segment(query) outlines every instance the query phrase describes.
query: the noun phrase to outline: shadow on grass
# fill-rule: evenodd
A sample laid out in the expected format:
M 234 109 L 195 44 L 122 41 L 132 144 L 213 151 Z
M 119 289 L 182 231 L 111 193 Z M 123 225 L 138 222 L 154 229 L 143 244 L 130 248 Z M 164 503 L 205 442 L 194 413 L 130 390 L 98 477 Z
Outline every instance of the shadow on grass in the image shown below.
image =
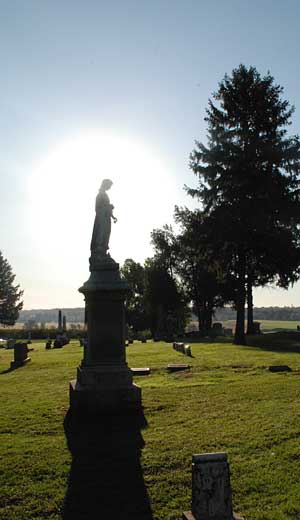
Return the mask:
M 285 331 L 287 332 L 280 332 L 270 333 L 252 336 L 247 336 L 247 347 L 253 347 L 268 351 L 283 352 L 289 352 L 300 353 L 300 332 L 291 331 L 291 332 Z
M 22 365 L 11 366 L 4 370 L 0 372 L 0 375 L 3 375 L 14 371 L 18 369 L 24 367 L 22 366 L 27 366 L 25 365 L 26 364 Z
M 246 336 L 246 347 L 253 347 L 268 351 L 289 352 L 300 353 L 300 332 L 296 331 L 281 331 L 275 332 L 270 332 L 257 335 L 253 335 Z M 233 337 L 226 336 L 211 338 L 207 337 L 201 338 L 188 338 L 188 343 L 193 344 L 193 343 L 204 344 L 214 344 L 212 343 L 224 344 L 233 343 Z M 181 341 L 187 341 L 184 337 Z
M 10 367 L 0 372 L 0 375 L 3 375 L 11 372 L 15 370 L 15 368 L 12 368 Z
M 232 343 L 233 341 L 233 336 L 217 336 L 211 337 L 206 336 L 206 337 L 185 338 L 184 337 L 179 339 L 178 341 L 183 342 L 186 344 L 199 344 L 204 343 L 202 344 L 225 343 Z
M 140 461 L 141 451 L 144 446 L 144 442 L 140 430 L 148 425 L 143 413 L 132 415 L 102 415 L 93 420 L 86 417 L 80 421 L 74 418 L 69 410 L 65 418 L 64 426 L 68 447 L 72 456 L 72 461 L 64 507 L 63 520 L 85 520 L 95 518 L 111 518 L 115 520 L 153 520 L 149 498 L 145 485 Z

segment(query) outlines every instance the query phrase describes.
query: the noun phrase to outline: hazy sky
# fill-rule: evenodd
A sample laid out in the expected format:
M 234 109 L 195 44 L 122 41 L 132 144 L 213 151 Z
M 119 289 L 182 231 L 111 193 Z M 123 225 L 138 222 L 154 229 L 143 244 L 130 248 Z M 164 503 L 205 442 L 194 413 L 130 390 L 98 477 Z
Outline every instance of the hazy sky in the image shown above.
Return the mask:
M 183 184 L 196 185 L 196 178 L 188 168 L 188 158 L 196 139 L 206 142 L 206 128 L 203 120 L 208 100 L 225 74 L 241 63 L 255 66 L 262 75 L 269 71 L 285 89 L 284 96 L 296 106 L 291 133 L 300 133 L 300 76 L 299 67 L 300 45 L 300 0 L 210 0 L 136 0 L 84 0 L 0 0 L 0 56 L 1 68 L 0 125 L 1 233 L 0 248 L 10 263 L 24 292 L 24 308 L 82 306 L 83 300 L 77 289 L 88 277 L 89 248 L 94 216 L 94 200 L 102 179 L 110 176 L 115 183 L 109 194 L 119 221 L 113 227 L 110 247 L 113 258 L 121 263 L 128 257 L 140 262 L 151 254 L 150 231 L 172 221 L 174 204 L 192 206 L 192 200 L 184 194 Z M 255 305 L 300 305 L 300 283 L 289 291 L 261 290 L 256 293 Z

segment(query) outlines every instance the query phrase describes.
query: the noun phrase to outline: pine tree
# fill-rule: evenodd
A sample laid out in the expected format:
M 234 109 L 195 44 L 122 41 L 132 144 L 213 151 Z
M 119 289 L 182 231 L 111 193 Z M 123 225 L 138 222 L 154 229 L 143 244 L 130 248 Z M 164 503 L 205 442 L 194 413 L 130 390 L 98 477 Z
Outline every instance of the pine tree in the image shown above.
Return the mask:
M 7 325 L 14 325 L 19 315 L 19 311 L 23 308 L 23 303 L 20 299 L 24 293 L 20 289 L 19 285 L 14 285 L 15 276 L 12 271 L 11 267 L 7 260 L 3 256 L 0 250 L 0 323 Z
M 216 105 L 210 99 L 206 120 L 208 124 L 208 146 L 196 141 L 196 147 L 191 156 L 190 167 L 200 180 L 197 189 L 187 189 L 189 194 L 200 199 L 205 214 L 210 221 L 211 241 L 214 245 L 215 254 L 236 280 L 235 306 L 237 310 L 236 343 L 244 344 L 245 302 L 248 288 L 249 299 L 251 303 L 252 287 L 276 280 L 284 286 L 297 279 L 299 272 L 299 234 L 300 202 L 299 198 L 300 144 L 297 136 L 287 137 L 287 126 L 291 124 L 291 117 L 294 111 L 287 101 L 281 99 L 283 88 L 275 84 L 272 76 L 261 77 L 255 68 L 241 65 L 230 76 L 226 75 L 213 96 Z

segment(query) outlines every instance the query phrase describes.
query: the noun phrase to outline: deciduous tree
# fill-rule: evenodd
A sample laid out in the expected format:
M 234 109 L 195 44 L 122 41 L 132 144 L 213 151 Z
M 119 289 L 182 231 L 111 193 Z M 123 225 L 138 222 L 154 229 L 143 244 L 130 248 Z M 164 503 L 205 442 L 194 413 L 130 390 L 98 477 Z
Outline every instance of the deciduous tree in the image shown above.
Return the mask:
M 187 302 L 184 294 L 179 285 L 159 259 L 155 258 L 149 258 L 145 261 L 146 283 L 146 290 L 145 297 L 150 319 L 150 327 L 153 336 L 171 338 L 173 335 L 183 333 L 185 326 L 188 313 L 187 308 Z
M 128 283 L 131 290 L 126 300 L 125 307 L 127 323 L 135 332 L 144 330 L 148 328 L 150 323 L 145 303 L 145 285 L 146 281 L 145 276 L 145 270 L 143 266 L 132 259 L 126 259 L 121 269 L 121 273 Z

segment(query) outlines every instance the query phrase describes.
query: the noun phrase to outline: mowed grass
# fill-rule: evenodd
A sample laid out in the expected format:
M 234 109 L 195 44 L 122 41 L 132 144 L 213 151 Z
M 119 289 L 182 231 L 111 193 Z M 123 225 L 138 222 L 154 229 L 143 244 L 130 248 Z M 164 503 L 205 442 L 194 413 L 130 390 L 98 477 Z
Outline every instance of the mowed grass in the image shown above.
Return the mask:
M 296 336 L 274 335 L 274 350 L 270 333 L 250 341 L 257 346 L 242 347 L 223 342 L 191 344 L 193 358 L 186 358 L 166 343 L 135 343 L 127 348 L 127 360 L 131 367 L 152 367 L 151 376 L 135 377 L 135 382 L 142 387 L 144 410 L 148 425 L 142 432 L 145 443 L 142 455 L 144 478 L 151 501 L 154 520 L 180 520 L 182 511 L 190 508 L 191 494 L 191 454 L 218 451 L 226 451 L 230 460 L 234 508 L 248 520 L 276 520 L 300 518 L 300 342 Z M 68 407 L 68 382 L 76 375 L 76 368 L 82 357 L 82 350 L 76 341 L 61 349 L 45 351 L 44 343 L 33 343 L 34 351 L 30 353 L 32 361 L 23 367 L 11 372 L 6 372 L 14 352 L 0 349 L 0 461 L 0 519 L 11 520 L 46 519 L 60 519 L 71 460 L 64 435 L 63 420 Z M 186 361 L 191 365 L 191 371 L 169 374 L 166 370 L 167 363 L 180 363 Z M 267 368 L 272 364 L 288 364 L 294 371 L 289 373 L 270 373 Z
M 272 331 L 293 330 L 297 330 L 297 326 L 300 325 L 300 321 L 296 321 L 270 320 L 260 320 L 258 319 L 254 321 L 258 321 L 260 323 L 260 327 L 261 331 L 265 331 L 268 332 Z M 224 327 L 235 329 L 235 320 L 228 320 L 222 322 Z

